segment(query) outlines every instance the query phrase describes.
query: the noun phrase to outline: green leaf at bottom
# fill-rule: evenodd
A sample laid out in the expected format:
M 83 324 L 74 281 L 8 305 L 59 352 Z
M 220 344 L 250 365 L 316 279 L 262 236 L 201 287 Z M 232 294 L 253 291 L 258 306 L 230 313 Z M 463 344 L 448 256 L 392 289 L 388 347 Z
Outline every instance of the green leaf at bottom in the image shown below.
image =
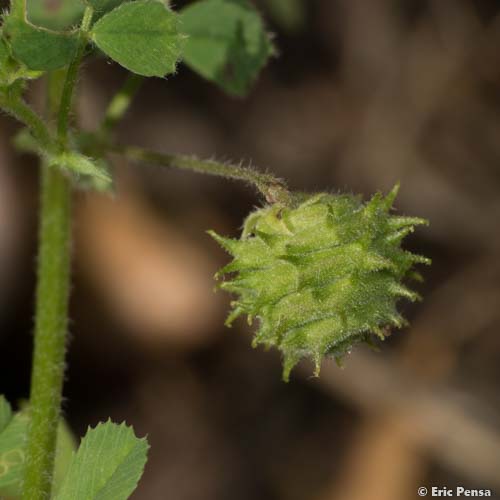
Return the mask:
M 109 422 L 97 424 L 96 429 L 89 429 L 72 461 L 67 475 L 59 492 L 54 500 L 88 500 L 92 499 L 107 500 L 126 500 L 134 490 L 142 474 L 147 458 L 147 451 L 149 446 L 145 438 L 140 439 L 135 436 L 133 429 L 123 424 L 119 425 Z
M 29 408 L 12 415 L 10 407 L 4 398 L 0 395 L 0 499 L 9 498 L 16 498 L 21 496 L 22 482 L 25 470 L 26 446 L 29 421 Z M 53 490 L 57 491 L 67 471 L 71 456 L 75 449 L 75 442 L 67 425 L 61 420 L 58 429 Z

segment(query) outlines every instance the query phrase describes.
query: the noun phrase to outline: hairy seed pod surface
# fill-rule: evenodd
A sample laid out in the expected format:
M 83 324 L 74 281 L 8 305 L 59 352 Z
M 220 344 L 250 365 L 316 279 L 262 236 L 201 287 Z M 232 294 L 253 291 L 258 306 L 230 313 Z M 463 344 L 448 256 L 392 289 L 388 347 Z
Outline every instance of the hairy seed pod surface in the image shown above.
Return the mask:
M 430 264 L 429 259 L 403 250 L 401 244 L 404 237 L 414 230 L 415 225 L 426 224 L 425 219 L 394 216 L 390 212 L 398 190 L 397 186 L 385 197 L 378 193 L 366 204 L 357 196 L 324 194 L 308 195 L 295 195 L 289 207 L 277 204 L 256 210 L 246 218 L 241 239 L 231 239 L 209 232 L 233 256 L 233 261 L 216 275 L 225 278 L 220 287 L 239 297 L 232 303 L 233 309 L 227 320 L 228 326 L 240 315 L 247 315 L 250 323 L 254 317 L 260 324 L 252 345 L 276 346 L 282 352 L 284 361 L 283 378 L 288 380 L 291 369 L 304 357 L 313 358 L 318 376 L 323 356 L 333 356 L 339 363 L 352 346 L 361 342 L 371 343 L 373 335 L 384 338 L 392 327 L 400 328 L 406 322 L 397 310 L 397 303 L 400 297 L 415 301 L 419 296 L 404 285 L 405 278 L 420 278 L 411 268 L 417 263 Z

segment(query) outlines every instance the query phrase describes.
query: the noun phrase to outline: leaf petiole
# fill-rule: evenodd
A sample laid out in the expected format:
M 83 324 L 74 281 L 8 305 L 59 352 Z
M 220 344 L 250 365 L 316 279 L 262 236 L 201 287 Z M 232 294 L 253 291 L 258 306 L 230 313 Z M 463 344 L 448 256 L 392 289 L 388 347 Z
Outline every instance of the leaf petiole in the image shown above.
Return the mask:
M 74 91 L 76 84 L 78 72 L 88 41 L 88 33 L 93 15 L 93 7 L 86 7 L 79 32 L 79 44 L 75 57 L 68 67 L 66 78 L 62 92 L 61 101 L 58 117 L 57 133 L 60 146 L 64 149 L 67 147 L 68 138 L 69 122 L 70 113 L 72 108 L 72 103 Z
M 290 201 L 290 195 L 283 180 L 279 179 L 268 173 L 262 173 L 252 168 L 226 163 L 219 162 L 212 160 L 203 160 L 193 156 L 184 155 L 166 154 L 150 151 L 139 147 L 133 146 L 107 145 L 108 151 L 122 156 L 131 161 L 185 170 L 232 179 L 244 181 L 256 187 L 269 203 L 277 203 L 288 204 Z

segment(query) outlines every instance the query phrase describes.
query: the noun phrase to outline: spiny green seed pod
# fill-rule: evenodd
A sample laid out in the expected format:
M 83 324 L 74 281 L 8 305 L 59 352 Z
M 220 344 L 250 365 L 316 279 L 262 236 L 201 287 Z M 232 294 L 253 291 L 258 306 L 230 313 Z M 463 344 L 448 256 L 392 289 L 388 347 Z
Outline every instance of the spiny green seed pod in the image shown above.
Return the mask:
M 402 239 L 418 225 L 427 223 L 424 219 L 389 215 L 398 190 L 397 186 L 385 197 L 378 193 L 367 203 L 353 195 L 295 195 L 290 206 L 276 204 L 257 210 L 246 219 L 240 241 L 210 233 L 235 259 L 216 275 L 227 277 L 220 287 L 239 296 L 232 304 L 233 310 L 227 320 L 229 326 L 239 315 L 246 314 L 250 322 L 257 317 L 260 325 L 252 345 L 276 346 L 282 352 L 284 359 L 283 379 L 288 380 L 291 369 L 304 357 L 313 358 L 318 376 L 323 356 L 332 356 L 339 362 L 352 346 L 361 342 L 371 342 L 373 333 L 383 340 L 391 327 L 401 328 L 406 322 L 396 309 L 398 300 L 403 297 L 412 301 L 420 297 L 403 284 L 405 278 L 419 278 L 419 274 L 411 271 L 415 263 L 430 264 L 429 259 L 401 249 Z

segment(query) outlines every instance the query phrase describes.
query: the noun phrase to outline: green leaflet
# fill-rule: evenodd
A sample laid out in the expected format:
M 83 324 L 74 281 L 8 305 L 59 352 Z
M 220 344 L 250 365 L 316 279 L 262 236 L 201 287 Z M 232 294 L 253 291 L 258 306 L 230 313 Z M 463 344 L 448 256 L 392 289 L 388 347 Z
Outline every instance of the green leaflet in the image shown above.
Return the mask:
M 65 66 L 70 63 L 74 56 L 78 45 L 78 36 L 76 32 L 58 32 L 35 26 L 26 20 L 25 13 L 15 10 L 5 17 L 3 29 L 4 36 L 10 45 L 15 58 L 31 70 L 44 71 L 54 70 Z
M 92 39 L 101 50 L 115 61 L 129 70 L 140 75 L 161 77 L 174 72 L 181 53 L 183 36 L 178 33 L 178 16 L 162 3 L 155 0 L 136 0 L 138 1 L 123 4 L 102 17 L 94 26 L 91 33 Z
M 227 322 L 229 324 L 242 314 L 259 319 L 259 328 L 254 340 L 254 345 L 276 346 L 284 356 L 284 379 L 288 380 L 289 374 L 294 365 L 304 357 L 311 358 L 315 362 L 318 375 L 323 356 L 333 356 L 339 361 L 357 342 L 371 342 L 371 334 L 384 338 L 389 327 L 399 328 L 406 323 L 396 309 L 400 298 L 418 300 L 418 295 L 407 288 L 402 282 L 411 275 L 413 264 L 431 262 L 427 259 L 401 249 L 401 240 L 418 225 L 427 223 L 423 219 L 392 216 L 389 212 L 397 192 L 397 186 L 386 198 L 377 193 L 367 204 L 354 196 L 321 194 L 309 196 L 298 195 L 292 207 L 275 205 L 259 209 L 248 217 L 240 240 L 227 239 L 212 233 L 213 237 L 233 256 L 233 261 L 217 274 L 230 276 L 219 286 L 238 296 Z
M 119 425 L 109 422 L 97 424 L 96 429 L 89 429 L 72 461 L 68 472 L 59 493 L 55 495 L 54 500 L 88 500 L 92 499 L 107 500 L 126 500 L 136 487 L 141 476 L 147 459 L 147 451 L 149 447 L 146 439 L 140 439 L 135 436 L 132 428 L 128 427 L 124 424 Z
M 88 431 L 77 452 L 74 439 L 65 422 L 61 421 L 58 430 L 57 446 L 54 475 L 53 498 L 60 500 L 87 500 L 91 499 L 110 500 L 126 500 L 135 488 L 143 471 L 149 446 L 146 440 L 135 437 L 133 430 L 124 424 L 118 425 L 108 422 Z M 25 409 L 13 416 L 10 406 L 2 395 L 0 398 L 0 497 L 20 497 L 25 461 L 25 447 L 29 421 L 29 410 Z
M 182 29 L 188 36 L 183 59 L 192 69 L 207 79 L 212 81 L 230 94 L 242 96 L 247 94 L 257 76 L 273 52 L 273 47 L 259 14 L 247 0 L 202 0 L 187 7 L 181 11 Z

